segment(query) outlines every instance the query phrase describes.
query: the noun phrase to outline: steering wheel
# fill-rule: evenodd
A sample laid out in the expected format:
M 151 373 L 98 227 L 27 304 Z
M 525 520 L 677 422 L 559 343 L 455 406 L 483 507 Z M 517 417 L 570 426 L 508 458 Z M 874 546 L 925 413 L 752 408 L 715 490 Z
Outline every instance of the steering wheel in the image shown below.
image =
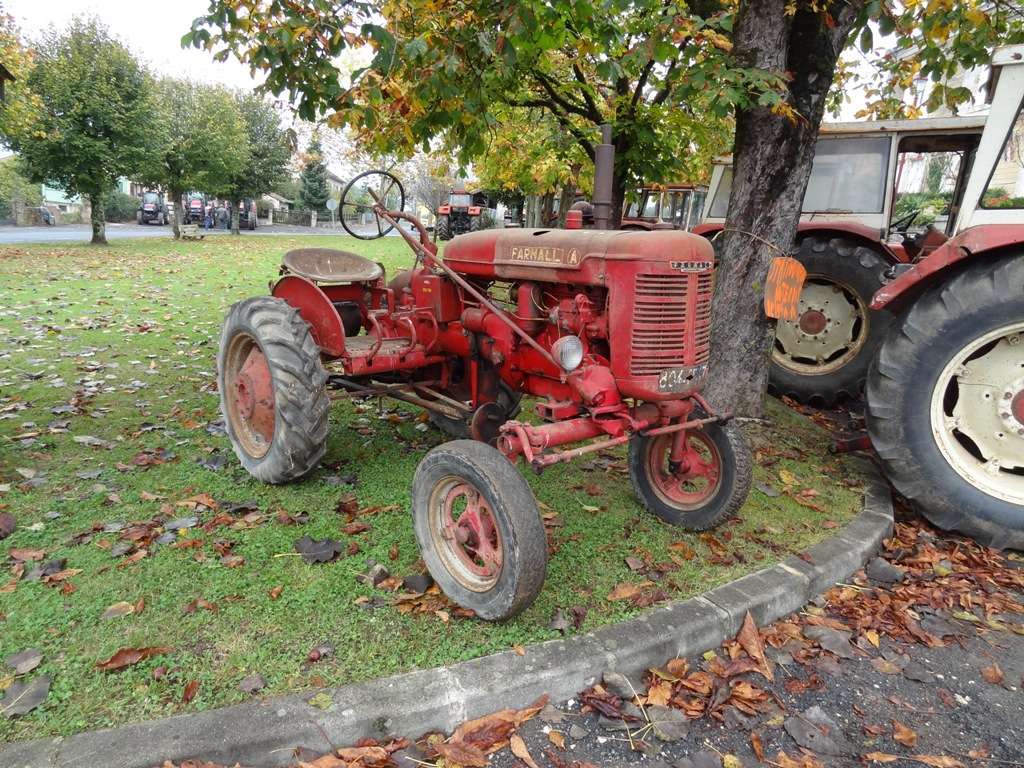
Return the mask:
M 891 222 L 890 227 L 891 231 L 899 232 L 906 235 L 909 228 L 915 219 L 919 216 L 923 209 L 914 209 L 898 219 Z
M 374 209 L 375 203 L 371 191 L 375 194 L 382 205 L 389 211 L 403 211 L 405 206 L 405 192 L 399 180 L 389 172 L 378 170 L 370 170 L 355 176 L 346 186 L 342 194 L 339 209 L 342 226 L 349 235 L 364 240 L 373 240 L 387 235 L 393 228 L 392 224 L 383 221 Z M 367 213 L 373 218 L 367 220 Z

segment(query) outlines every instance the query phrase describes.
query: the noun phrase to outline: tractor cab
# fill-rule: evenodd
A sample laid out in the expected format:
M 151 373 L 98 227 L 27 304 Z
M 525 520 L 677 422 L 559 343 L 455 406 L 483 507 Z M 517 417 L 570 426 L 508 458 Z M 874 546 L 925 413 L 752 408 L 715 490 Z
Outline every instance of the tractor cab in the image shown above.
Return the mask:
M 663 228 L 667 226 L 677 229 L 690 230 L 699 223 L 707 189 L 703 187 L 690 184 L 669 184 L 665 185 L 648 185 L 627 193 L 624 205 L 621 225 L 622 229 L 652 230 L 656 227 Z
M 1011 200 L 1023 191 L 1019 164 L 1007 158 L 992 162 L 1004 148 L 1005 126 L 993 131 L 994 110 L 986 114 L 947 117 L 822 124 L 797 232 L 797 257 L 807 270 L 797 321 L 778 323 L 770 380 L 772 391 L 815 405 L 831 405 L 862 390 L 870 361 L 893 319 L 889 313 L 871 310 L 872 297 L 893 277 L 937 250 L 971 225 L 992 220 L 983 200 Z M 733 177 L 731 158 L 721 158 L 714 166 L 701 224 L 693 231 L 713 238 L 724 229 Z

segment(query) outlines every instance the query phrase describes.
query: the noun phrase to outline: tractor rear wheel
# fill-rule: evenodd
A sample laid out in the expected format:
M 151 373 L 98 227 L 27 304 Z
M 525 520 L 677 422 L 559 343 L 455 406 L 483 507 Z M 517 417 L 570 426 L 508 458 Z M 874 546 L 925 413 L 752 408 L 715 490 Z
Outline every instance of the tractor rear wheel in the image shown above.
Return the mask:
M 474 232 L 478 231 L 482 228 L 483 220 L 481 215 L 470 216 L 469 227 L 469 231 Z
M 738 511 L 748 496 L 752 480 L 752 455 L 745 437 L 736 423 L 710 423 L 699 429 L 689 430 L 687 437 L 687 459 L 684 467 L 673 467 L 670 461 L 673 433 L 650 437 L 637 435 L 629 442 L 628 459 L 629 472 L 635 495 L 648 510 L 666 522 L 686 530 L 699 531 L 713 528 Z
M 321 363 L 319 349 L 299 311 L 281 300 L 269 296 L 242 300 L 231 307 L 223 327 L 218 355 L 218 382 L 225 427 L 235 452 L 245 469 L 262 482 L 278 484 L 300 479 L 316 467 L 325 453 L 330 402 L 326 390 L 327 375 Z
M 960 531 L 992 547 L 1024 549 L 1024 292 L 1024 253 L 972 266 L 944 284 L 931 288 L 916 300 L 883 343 L 871 368 L 866 389 L 868 431 L 889 480 L 933 523 L 943 529 Z
M 780 396 L 788 396 L 798 401 L 827 407 L 842 399 L 857 397 L 862 390 L 870 361 L 893 319 L 888 311 L 873 311 L 869 307 L 873 295 L 885 282 L 885 272 L 890 264 L 876 250 L 849 239 L 811 235 L 802 241 L 798 257 L 808 273 L 800 299 L 800 317 L 796 322 L 778 321 L 770 371 L 770 392 Z
M 436 221 L 435 228 L 436 240 L 446 241 L 452 238 L 450 221 L 448 216 L 438 216 Z
M 412 505 L 415 533 L 422 557 L 434 581 L 454 603 L 474 611 L 482 619 L 499 621 L 512 618 L 533 603 L 544 583 L 547 561 L 547 538 L 538 505 L 526 480 L 500 452 L 484 443 L 459 439 L 432 449 L 418 465 L 412 484 Z

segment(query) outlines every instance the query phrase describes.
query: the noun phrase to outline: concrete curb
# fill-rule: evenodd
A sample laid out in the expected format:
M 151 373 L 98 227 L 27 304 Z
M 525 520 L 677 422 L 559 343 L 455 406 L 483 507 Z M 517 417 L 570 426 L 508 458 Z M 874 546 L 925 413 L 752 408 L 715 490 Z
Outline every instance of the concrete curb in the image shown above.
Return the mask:
M 849 577 L 871 557 L 894 527 L 889 488 L 876 478 L 869 481 L 861 512 L 836 535 L 806 552 L 692 598 L 658 607 L 635 618 L 585 634 L 530 646 L 523 657 L 509 650 L 447 667 L 413 672 L 324 691 L 335 702 L 324 710 L 308 705 L 311 693 L 254 701 L 213 710 L 58 738 L 14 743 L 0 747 L 0 764 L 7 768 L 67 768 L 89 766 L 108 768 L 148 768 L 195 757 L 222 763 L 264 767 L 287 765 L 297 745 L 324 752 L 367 736 L 418 735 L 432 730 L 447 731 L 461 722 L 507 707 L 523 707 L 546 692 L 555 702 L 571 698 L 594 683 L 603 670 L 617 670 L 638 681 L 645 670 L 675 656 L 686 656 L 712 649 L 736 634 L 748 609 L 760 626 L 793 612 L 832 585 Z

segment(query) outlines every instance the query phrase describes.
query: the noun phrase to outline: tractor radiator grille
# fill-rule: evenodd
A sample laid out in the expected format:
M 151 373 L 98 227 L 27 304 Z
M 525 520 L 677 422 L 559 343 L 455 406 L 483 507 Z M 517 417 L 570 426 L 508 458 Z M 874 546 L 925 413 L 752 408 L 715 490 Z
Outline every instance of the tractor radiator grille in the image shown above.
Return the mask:
M 663 274 L 638 274 L 635 279 L 633 320 L 631 337 L 630 372 L 632 376 L 658 375 L 668 367 L 696 365 L 707 361 L 709 355 L 711 304 L 714 286 L 714 274 L 711 270 L 701 273 Z

